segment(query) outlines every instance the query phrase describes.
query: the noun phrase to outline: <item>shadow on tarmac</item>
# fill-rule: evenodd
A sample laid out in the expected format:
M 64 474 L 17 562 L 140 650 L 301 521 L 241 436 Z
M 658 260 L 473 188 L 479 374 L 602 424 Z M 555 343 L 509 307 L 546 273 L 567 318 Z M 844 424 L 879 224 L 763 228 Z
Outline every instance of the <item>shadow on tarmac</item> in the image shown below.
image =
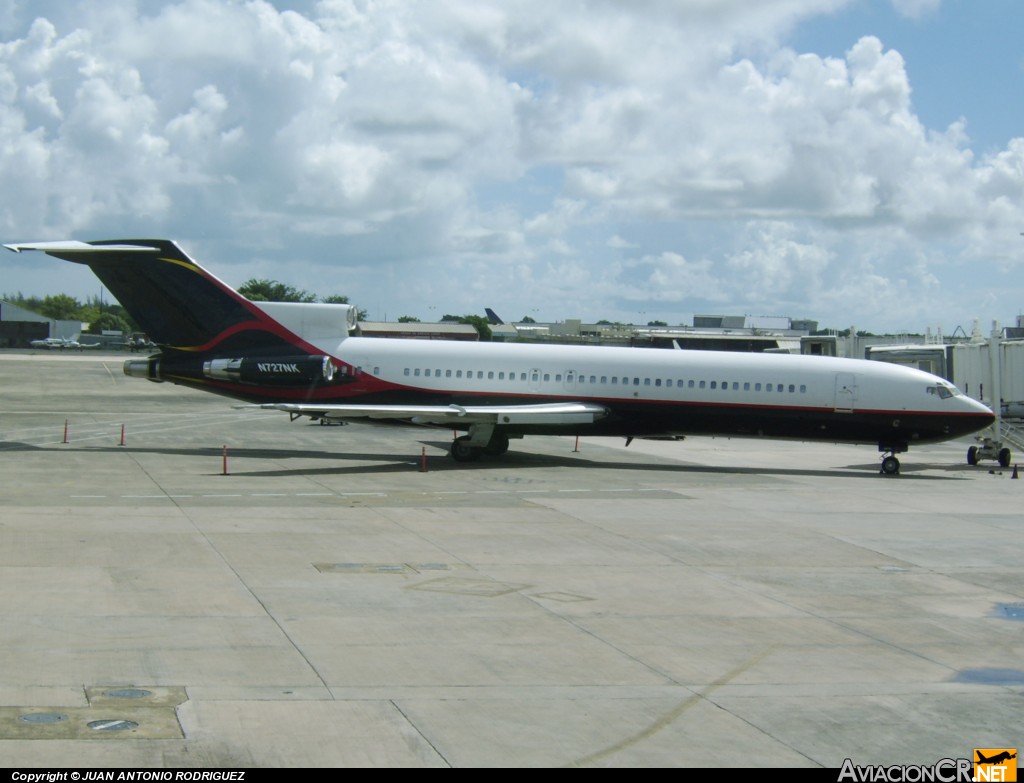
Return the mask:
M 854 464 L 822 470 L 785 467 L 712 466 L 674 462 L 649 462 L 642 459 L 609 461 L 579 456 L 566 456 L 511 451 L 499 457 L 483 457 L 477 462 L 459 463 L 446 454 L 427 454 L 428 472 L 450 471 L 473 472 L 500 470 L 566 468 L 684 474 L 802 477 L 824 476 L 879 480 L 890 479 L 924 481 L 964 480 L 963 472 L 988 469 L 980 466 L 973 468 L 958 464 L 911 463 L 902 465 L 900 476 L 880 477 L 878 463 Z M 332 461 L 331 467 L 258 470 L 229 466 L 230 475 L 256 477 L 292 477 L 362 475 L 400 473 L 420 468 L 422 456 L 417 454 L 402 456 L 392 454 L 326 451 L 320 450 L 268 448 L 228 448 L 228 459 L 303 460 Z M 221 459 L 223 450 L 215 447 L 180 448 L 116 446 L 41 446 L 10 441 L 0 444 L 0 451 L 79 451 L 127 454 L 154 454 Z M 450 442 L 419 440 L 420 446 L 447 451 Z M 336 464 L 351 461 L 362 463 L 355 465 Z M 1001 475 L 1004 469 L 997 469 L 989 472 Z M 933 475 L 936 470 L 947 475 Z

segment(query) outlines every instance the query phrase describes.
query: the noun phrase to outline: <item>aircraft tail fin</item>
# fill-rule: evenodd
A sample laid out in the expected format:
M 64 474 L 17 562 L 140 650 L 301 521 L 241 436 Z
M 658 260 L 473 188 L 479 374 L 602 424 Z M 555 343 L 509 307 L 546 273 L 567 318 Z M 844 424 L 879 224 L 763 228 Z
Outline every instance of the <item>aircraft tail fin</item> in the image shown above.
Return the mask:
M 87 265 L 153 341 L 163 346 L 188 351 L 204 351 L 241 332 L 276 332 L 281 337 L 285 336 L 279 324 L 242 296 L 202 268 L 171 240 L 104 240 L 91 242 L 71 241 L 5 245 L 12 251 L 38 250 L 64 260 Z

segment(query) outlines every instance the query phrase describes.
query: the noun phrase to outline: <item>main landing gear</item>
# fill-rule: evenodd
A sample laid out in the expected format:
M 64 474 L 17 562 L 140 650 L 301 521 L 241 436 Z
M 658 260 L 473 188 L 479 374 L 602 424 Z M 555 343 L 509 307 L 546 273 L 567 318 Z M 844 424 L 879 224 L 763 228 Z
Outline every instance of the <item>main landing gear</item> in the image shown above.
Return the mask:
M 455 439 L 452 444 L 450 453 L 453 459 L 459 462 L 470 462 L 478 460 L 482 455 L 497 456 L 505 454 L 509 448 L 509 438 L 504 434 L 494 431 L 484 445 L 475 445 L 473 434 L 461 436 Z

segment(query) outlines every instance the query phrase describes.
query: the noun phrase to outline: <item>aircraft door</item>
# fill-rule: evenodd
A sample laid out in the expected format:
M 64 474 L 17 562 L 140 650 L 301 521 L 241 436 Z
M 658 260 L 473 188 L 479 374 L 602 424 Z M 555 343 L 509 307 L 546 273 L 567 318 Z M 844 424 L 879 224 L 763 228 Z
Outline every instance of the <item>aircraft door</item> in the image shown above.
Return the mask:
M 571 394 L 576 392 L 577 374 L 574 370 L 570 370 L 566 370 L 563 376 L 563 388 Z
M 542 372 L 539 368 L 531 368 L 528 374 L 528 386 L 531 392 L 540 392 L 542 388 L 541 384 Z
M 836 412 L 851 412 L 855 409 L 857 388 L 856 383 L 856 376 L 851 373 L 836 373 L 835 378 L 835 387 L 834 408 Z

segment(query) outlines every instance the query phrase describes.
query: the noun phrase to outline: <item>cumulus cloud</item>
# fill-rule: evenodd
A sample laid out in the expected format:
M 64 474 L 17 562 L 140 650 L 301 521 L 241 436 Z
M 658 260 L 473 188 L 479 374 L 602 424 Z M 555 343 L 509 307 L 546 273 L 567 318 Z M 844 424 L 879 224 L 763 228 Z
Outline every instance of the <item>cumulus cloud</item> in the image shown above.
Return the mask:
M 843 8 L 847 0 L 588 2 L 581 11 L 529 0 L 517 5 L 464 0 L 426 5 L 387 0 L 366 4 L 338 0 L 282 4 L 258 0 L 112 0 L 94 7 L 40 0 L 29 17 L 19 4 L 0 4 L 0 176 L 19 185 L 0 194 L 0 229 L 12 240 L 106 234 L 166 234 L 187 240 L 207 263 L 263 264 L 299 287 L 387 300 L 377 287 L 387 281 L 396 300 L 390 311 L 419 312 L 425 297 L 444 297 L 447 310 L 477 311 L 488 303 L 557 316 L 624 318 L 653 301 L 674 314 L 712 303 L 724 310 L 888 318 L 923 290 L 951 305 L 950 271 L 985 255 L 1013 264 L 1005 234 L 1024 220 L 1024 139 L 980 157 L 973 153 L 964 123 L 926 129 L 915 114 L 906 61 L 876 36 L 853 40 L 842 58 L 779 46 L 779 36 L 805 20 Z M 893 0 L 898 12 L 915 17 L 940 10 L 937 0 Z

